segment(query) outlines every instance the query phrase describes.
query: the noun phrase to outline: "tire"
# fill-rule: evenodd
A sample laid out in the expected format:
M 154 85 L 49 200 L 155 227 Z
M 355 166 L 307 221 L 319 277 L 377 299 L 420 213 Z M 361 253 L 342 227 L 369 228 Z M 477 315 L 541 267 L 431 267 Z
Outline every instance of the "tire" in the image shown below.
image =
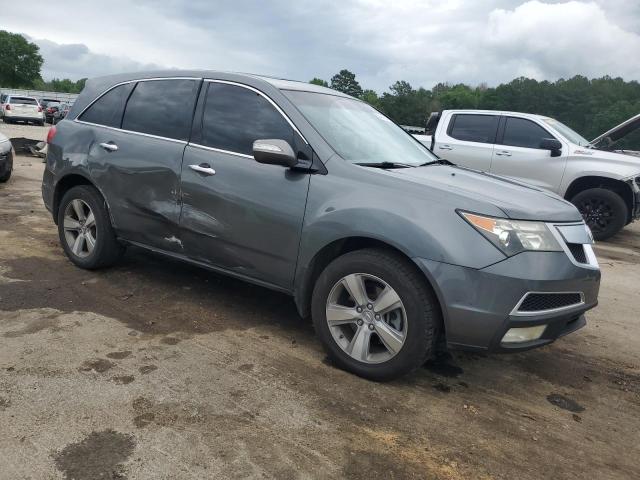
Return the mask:
M 78 267 L 86 269 L 95 269 L 110 266 L 117 262 L 124 252 L 124 247 L 117 241 L 103 197 L 95 187 L 87 185 L 80 185 L 70 189 L 63 197 L 57 212 L 58 227 L 60 242 L 68 258 Z M 77 250 L 75 249 L 76 243 L 72 241 L 82 234 L 84 238 L 79 241 Z M 90 225 L 91 212 L 95 221 Z M 78 207 L 82 210 L 82 214 L 78 214 Z M 68 221 L 65 227 L 65 215 Z M 81 220 L 84 214 L 85 220 Z
M 0 174 L 0 183 L 5 183 L 10 179 L 12 172 L 12 168 L 10 165 L 6 170 L 5 172 Z
M 611 237 L 621 230 L 627 224 L 628 216 L 628 208 L 622 197 L 614 191 L 603 188 L 592 188 L 583 191 L 574 196 L 571 201 L 578 209 L 582 215 L 585 221 L 590 228 L 596 240 L 605 240 Z
M 312 319 L 316 332 L 329 356 L 336 365 L 359 376 L 376 381 L 388 381 L 406 374 L 423 365 L 434 353 L 438 330 L 442 322 L 438 303 L 433 292 L 415 266 L 398 254 L 381 249 L 364 249 L 342 255 L 329 264 L 320 275 L 314 287 L 312 297 Z M 355 279 L 363 279 L 367 294 L 366 303 L 371 303 L 374 307 L 371 311 L 365 306 L 354 322 L 350 315 L 357 315 L 355 298 L 344 285 L 345 277 L 347 284 Z M 384 314 L 384 302 L 379 292 L 381 288 L 390 288 L 397 293 L 400 303 L 397 309 Z M 326 317 L 328 309 L 343 314 L 343 305 L 347 305 L 349 319 L 343 324 L 330 327 Z M 357 336 L 368 332 L 368 340 L 359 343 L 368 345 L 365 355 L 359 353 Z M 396 348 L 390 350 L 382 340 L 383 336 L 394 341 Z M 378 304 L 381 308 L 382 316 L 376 314 Z M 404 336 L 402 345 L 396 341 L 400 336 Z M 394 333 L 395 337 L 389 337 L 388 331 Z

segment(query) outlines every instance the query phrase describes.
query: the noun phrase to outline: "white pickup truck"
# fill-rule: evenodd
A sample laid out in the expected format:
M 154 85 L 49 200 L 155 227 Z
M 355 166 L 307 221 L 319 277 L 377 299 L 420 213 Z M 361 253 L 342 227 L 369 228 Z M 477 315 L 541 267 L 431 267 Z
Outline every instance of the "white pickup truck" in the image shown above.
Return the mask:
M 440 157 L 459 165 L 516 179 L 555 192 L 576 205 L 598 240 L 609 238 L 629 223 L 640 217 L 640 151 L 615 150 L 615 144 L 640 126 L 639 114 L 590 142 L 562 123 L 546 116 L 514 112 L 470 110 L 446 110 L 430 116 L 424 134 L 413 134 L 417 139 Z

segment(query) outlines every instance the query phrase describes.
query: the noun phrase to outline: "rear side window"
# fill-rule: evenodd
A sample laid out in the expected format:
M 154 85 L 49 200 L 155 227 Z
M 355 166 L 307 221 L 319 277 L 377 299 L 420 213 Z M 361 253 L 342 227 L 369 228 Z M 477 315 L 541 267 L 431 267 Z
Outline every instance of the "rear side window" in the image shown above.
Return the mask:
M 511 117 L 507 117 L 505 125 L 503 140 L 501 144 L 509 146 L 513 146 L 538 149 L 543 138 L 555 138 L 539 125 L 527 119 Z
M 88 108 L 79 118 L 79 120 L 105 126 L 119 128 L 125 104 L 128 97 L 135 84 L 133 83 L 128 83 L 116 87 L 111 90 L 101 97 Z
M 11 97 L 9 103 L 12 104 L 36 105 L 38 105 L 37 101 L 33 98 L 23 97 Z
M 122 124 L 122 129 L 153 135 L 181 140 L 188 140 L 199 81 L 194 80 L 175 79 L 177 80 L 158 80 L 138 82 L 127 103 Z
M 205 103 L 202 121 L 202 142 L 206 146 L 248 155 L 252 155 L 253 141 L 260 139 L 283 139 L 293 145 L 293 130 L 286 120 L 273 106 L 268 100 L 261 95 L 249 89 L 232 85 L 216 83 L 209 83 Z
M 498 125 L 499 117 L 490 115 L 456 114 L 453 118 L 447 133 L 451 137 L 459 140 L 483 143 L 494 143 Z

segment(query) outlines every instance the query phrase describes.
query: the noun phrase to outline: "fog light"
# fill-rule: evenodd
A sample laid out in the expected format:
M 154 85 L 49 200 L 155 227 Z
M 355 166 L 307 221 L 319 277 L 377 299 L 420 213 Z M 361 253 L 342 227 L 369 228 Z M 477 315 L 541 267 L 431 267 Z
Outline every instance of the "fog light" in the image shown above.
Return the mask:
M 509 329 L 502 339 L 502 343 L 517 343 L 530 341 L 538 339 L 542 336 L 547 325 L 544 324 L 536 326 L 519 328 L 513 328 Z

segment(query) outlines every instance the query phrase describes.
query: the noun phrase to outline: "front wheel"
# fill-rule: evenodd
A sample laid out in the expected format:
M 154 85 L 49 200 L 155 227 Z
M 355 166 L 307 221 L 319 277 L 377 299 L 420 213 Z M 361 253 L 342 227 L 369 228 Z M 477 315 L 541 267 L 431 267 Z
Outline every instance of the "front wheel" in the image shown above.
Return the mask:
M 315 285 L 312 300 L 312 318 L 317 333 L 331 359 L 340 367 L 365 378 L 378 381 L 392 380 L 419 367 L 433 354 L 437 330 L 441 322 L 439 308 L 434 295 L 415 266 L 399 255 L 385 250 L 366 249 L 348 253 L 336 259 L 322 272 Z
M 628 208 L 625 202 L 620 195 L 611 190 L 603 188 L 592 188 L 583 191 L 574 196 L 571 201 L 578 209 L 592 232 L 595 240 L 605 240 L 613 236 L 626 225 L 628 217 Z
M 73 263 L 82 268 L 93 269 L 112 265 L 119 259 L 124 250 L 123 246 L 118 242 L 107 211 L 105 202 L 98 190 L 88 185 L 80 185 L 70 189 L 63 197 L 57 213 L 59 236 L 61 243 L 66 254 Z

